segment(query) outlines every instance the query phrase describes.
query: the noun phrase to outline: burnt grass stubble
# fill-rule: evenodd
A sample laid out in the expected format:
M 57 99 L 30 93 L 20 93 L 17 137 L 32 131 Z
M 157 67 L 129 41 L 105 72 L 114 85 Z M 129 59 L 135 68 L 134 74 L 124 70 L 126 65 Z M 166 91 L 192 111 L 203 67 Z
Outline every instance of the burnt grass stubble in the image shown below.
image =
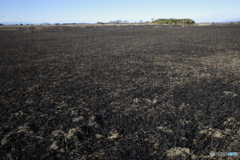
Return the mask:
M 53 31 L 32 33 L 19 31 L 0 31 L 0 60 L 1 64 L 0 73 L 0 115 L 1 124 L 0 133 L 0 159 L 201 159 L 209 155 L 210 151 L 227 152 L 239 151 L 240 135 L 239 129 L 240 125 L 239 75 L 240 25 L 230 26 L 208 26 L 202 27 L 190 26 L 186 27 L 174 26 L 130 26 L 83 28 L 76 28 L 63 31 Z M 180 154 L 170 155 L 170 152 L 174 149 L 187 149 Z

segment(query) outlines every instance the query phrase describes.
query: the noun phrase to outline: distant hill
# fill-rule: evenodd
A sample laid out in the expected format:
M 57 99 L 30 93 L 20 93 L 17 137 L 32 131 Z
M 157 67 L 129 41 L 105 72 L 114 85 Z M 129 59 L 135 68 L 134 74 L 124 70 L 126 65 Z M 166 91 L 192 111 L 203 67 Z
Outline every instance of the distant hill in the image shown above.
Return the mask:
M 193 24 L 196 22 L 190 19 L 158 19 L 150 23 L 165 24 Z

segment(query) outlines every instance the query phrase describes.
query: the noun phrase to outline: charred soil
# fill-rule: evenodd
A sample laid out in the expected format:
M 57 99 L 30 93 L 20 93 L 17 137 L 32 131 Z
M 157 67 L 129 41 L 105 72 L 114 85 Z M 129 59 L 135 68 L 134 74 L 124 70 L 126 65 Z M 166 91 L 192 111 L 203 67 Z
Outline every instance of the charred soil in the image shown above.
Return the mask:
M 70 30 L 32 33 L 21 30 L 0 30 L 0 132 L 0 159 L 160 159 L 197 159 L 210 158 L 210 152 L 228 152 L 239 151 L 240 147 L 240 66 L 240 25 L 222 26 L 207 26 L 203 27 L 191 26 L 184 27 L 178 26 L 149 26 L 112 26 L 89 28 L 74 28 Z

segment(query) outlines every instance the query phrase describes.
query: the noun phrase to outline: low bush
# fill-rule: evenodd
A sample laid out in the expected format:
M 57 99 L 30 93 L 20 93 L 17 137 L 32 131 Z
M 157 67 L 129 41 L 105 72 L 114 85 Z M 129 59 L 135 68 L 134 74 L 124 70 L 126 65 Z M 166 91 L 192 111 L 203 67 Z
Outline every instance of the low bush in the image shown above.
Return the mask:
M 163 24 L 195 24 L 195 21 L 194 21 L 190 19 L 158 19 L 150 23 Z

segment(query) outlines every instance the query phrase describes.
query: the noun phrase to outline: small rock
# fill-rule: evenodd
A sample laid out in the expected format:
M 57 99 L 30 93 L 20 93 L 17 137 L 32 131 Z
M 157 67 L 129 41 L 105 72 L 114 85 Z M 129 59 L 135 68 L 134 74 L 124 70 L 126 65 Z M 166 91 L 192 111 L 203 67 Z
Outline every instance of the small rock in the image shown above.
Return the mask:
M 77 128 L 71 128 L 69 131 L 69 132 L 66 137 L 67 139 L 71 139 L 77 131 Z
M 180 110 L 184 109 L 186 107 L 185 104 L 186 103 L 182 103 L 179 107 Z
M 194 154 L 192 154 L 191 156 L 191 160 L 192 158 L 193 160 L 199 158 Z
M 103 135 L 97 134 L 95 135 L 97 139 L 99 139 L 103 137 Z
M 156 127 L 158 128 L 156 129 L 161 130 L 165 132 L 172 133 L 173 133 L 173 131 L 169 129 L 168 128 L 163 126 Z
M 238 94 L 232 92 L 226 91 L 224 91 L 223 94 L 228 98 L 234 98 L 238 96 Z
M 190 124 L 191 122 L 191 120 L 187 121 L 185 121 L 186 124 Z
M 136 97 L 134 100 L 133 98 L 133 103 L 138 103 L 139 101 L 138 97 L 137 99 Z
M 187 140 L 186 137 L 183 137 L 179 140 L 182 141 Z
M 78 112 L 73 110 L 71 112 L 71 116 L 77 116 L 78 114 Z
M 224 137 L 224 136 L 220 130 L 217 131 L 211 136 L 216 138 L 220 138 Z
M 229 122 L 233 121 L 234 123 L 236 120 L 237 119 L 230 117 L 232 118 L 228 118 L 227 121 Z
M 57 141 L 53 142 L 53 143 L 50 147 L 50 149 L 55 150 L 59 149 L 58 148 L 57 143 Z
M 176 147 L 174 148 L 169 149 L 171 150 L 166 151 L 168 157 L 170 158 L 174 158 L 175 156 L 179 156 L 180 155 L 184 157 L 185 157 L 190 154 L 190 150 L 187 148 Z
M 110 138 L 109 136 L 108 138 L 112 140 L 117 138 L 119 134 L 116 132 L 110 132 L 111 134 Z
M 154 104 L 158 103 L 157 102 L 157 98 L 154 98 L 152 102 Z
M 145 99 L 147 103 L 152 104 L 156 104 L 157 102 L 157 98 L 156 96 L 153 100 L 152 102 L 151 100 L 147 98 L 148 99 Z
M 75 122 L 79 122 L 79 121 L 84 119 L 84 117 L 82 116 L 75 118 L 71 121 Z
M 90 120 L 93 121 L 94 121 L 96 117 L 94 116 L 92 116 Z

